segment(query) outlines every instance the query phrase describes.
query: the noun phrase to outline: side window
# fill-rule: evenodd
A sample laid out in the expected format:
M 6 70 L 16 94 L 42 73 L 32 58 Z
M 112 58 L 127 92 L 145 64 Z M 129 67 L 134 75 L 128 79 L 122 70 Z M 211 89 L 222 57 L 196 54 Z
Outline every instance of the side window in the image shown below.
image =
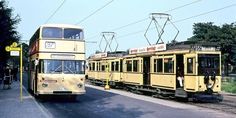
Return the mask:
M 126 62 L 127 68 L 127 72 L 130 71 L 128 72 L 132 71 L 132 60 L 128 60 Z
M 133 72 L 138 72 L 138 63 L 139 61 L 137 60 L 133 60 Z
M 116 61 L 115 64 L 115 71 L 119 71 L 119 61 Z
M 157 64 L 156 62 L 157 66 L 157 72 L 160 72 L 158 73 L 163 72 L 163 65 L 162 67 L 163 63 L 163 59 L 157 59 Z
M 105 71 L 106 69 L 106 65 L 102 65 L 101 68 L 102 66 L 101 71 Z
M 92 70 L 95 71 L 95 62 L 93 62 L 92 65 Z
M 111 65 L 111 71 L 115 71 L 115 62 L 112 62 Z
M 172 58 L 165 58 L 164 61 L 164 72 L 167 73 L 173 73 L 174 71 L 174 61 L 172 61 Z
M 192 74 L 193 72 L 193 60 L 195 59 L 191 58 L 187 58 L 187 72 L 188 74 Z

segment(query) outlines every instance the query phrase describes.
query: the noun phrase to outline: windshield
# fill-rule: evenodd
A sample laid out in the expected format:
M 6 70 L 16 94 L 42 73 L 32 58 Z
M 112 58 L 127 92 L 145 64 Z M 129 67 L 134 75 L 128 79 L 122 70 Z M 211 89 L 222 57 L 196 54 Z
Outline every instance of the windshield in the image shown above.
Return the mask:
M 216 75 L 220 75 L 220 58 L 219 54 L 199 54 L 198 57 L 198 65 L 199 63 L 198 69 L 198 73 L 199 75 L 203 75 L 203 76 L 207 74 L 207 72 L 210 76 L 211 75 L 215 73 Z
M 45 38 L 62 38 L 62 28 L 48 27 L 44 27 L 42 30 L 42 37 Z
M 60 73 L 69 74 L 83 74 L 85 73 L 85 69 L 83 68 L 85 68 L 84 61 L 80 60 L 75 60 L 77 61 L 73 60 L 40 60 L 40 73 L 55 74 L 62 74 Z
M 61 39 L 65 38 L 63 39 L 79 40 L 83 40 L 84 36 L 83 34 L 83 30 L 81 29 L 70 28 L 66 28 L 62 29 L 63 28 L 49 27 L 43 27 L 42 32 L 42 38 L 59 38 Z
M 64 31 L 64 38 L 67 39 L 83 39 L 83 33 L 81 29 L 75 29 L 69 28 L 65 28 Z

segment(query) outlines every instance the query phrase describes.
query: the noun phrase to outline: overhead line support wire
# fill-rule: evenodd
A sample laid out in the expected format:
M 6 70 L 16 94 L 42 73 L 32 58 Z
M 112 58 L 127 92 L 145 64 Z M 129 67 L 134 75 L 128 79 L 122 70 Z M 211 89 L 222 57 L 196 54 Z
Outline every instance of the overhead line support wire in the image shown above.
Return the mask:
M 76 24 L 76 25 L 80 24 L 86 20 L 90 17 L 95 14 L 99 11 L 101 10 L 113 2 L 115 0 L 112 0 L 110 1 L 100 8 L 93 12 L 89 15 L 77 23 Z
M 186 18 L 178 20 L 172 22 L 173 24 L 187 20 L 201 16 L 211 13 L 222 10 L 228 8 L 236 6 L 236 2 L 235 4 L 233 4 L 217 9 L 206 12 L 196 15 Z M 132 35 L 143 32 L 144 31 L 146 30 L 140 30 L 138 31 L 129 33 L 121 36 L 117 37 L 117 39 L 120 38 L 126 37 Z M 154 27 L 150 28 L 153 29 L 154 29 Z
M 63 0 L 63 1 L 60 5 L 53 13 L 54 14 L 51 14 L 47 20 L 46 19 L 45 24 L 48 23 L 48 22 L 57 12 L 64 4 L 66 1 L 67 0 Z
M 111 30 L 108 31 L 116 31 L 124 28 L 138 23 L 148 20 L 149 18 L 148 17 L 134 22 L 132 22 L 128 24 L 115 28 Z M 170 12 L 184 7 L 188 6 L 192 4 L 194 4 L 203 0 L 197 0 L 195 1 L 194 1 L 190 3 L 177 7 L 166 11 L 164 12 Z M 90 39 L 91 39 L 96 37 L 100 34 L 96 34 L 98 35 L 95 35 L 91 37 L 87 38 Z

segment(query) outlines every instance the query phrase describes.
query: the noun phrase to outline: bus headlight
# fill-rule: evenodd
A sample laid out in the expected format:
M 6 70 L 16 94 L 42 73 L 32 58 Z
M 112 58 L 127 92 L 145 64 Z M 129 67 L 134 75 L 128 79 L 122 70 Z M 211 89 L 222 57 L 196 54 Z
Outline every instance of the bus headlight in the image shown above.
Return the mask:
M 83 86 L 83 85 L 84 84 L 80 83 L 76 85 L 80 88 L 84 87 Z
M 42 87 L 48 87 L 48 84 L 44 83 L 43 82 Z

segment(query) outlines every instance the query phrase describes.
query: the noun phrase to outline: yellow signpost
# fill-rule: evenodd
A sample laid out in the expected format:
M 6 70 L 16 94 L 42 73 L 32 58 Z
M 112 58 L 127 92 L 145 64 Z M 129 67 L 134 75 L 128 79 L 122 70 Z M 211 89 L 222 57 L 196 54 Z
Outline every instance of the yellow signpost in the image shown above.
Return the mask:
M 110 90 L 109 82 L 110 74 L 106 79 L 106 84 L 104 88 L 106 90 Z M 106 71 L 107 72 L 109 72 L 109 66 L 107 64 Z
M 22 58 L 22 45 L 19 46 L 21 47 L 17 47 L 18 44 L 15 42 L 13 42 L 12 45 L 4 47 L 6 48 L 4 49 L 8 52 L 13 51 L 20 51 L 20 101 L 22 101 L 22 63 L 23 65 Z

